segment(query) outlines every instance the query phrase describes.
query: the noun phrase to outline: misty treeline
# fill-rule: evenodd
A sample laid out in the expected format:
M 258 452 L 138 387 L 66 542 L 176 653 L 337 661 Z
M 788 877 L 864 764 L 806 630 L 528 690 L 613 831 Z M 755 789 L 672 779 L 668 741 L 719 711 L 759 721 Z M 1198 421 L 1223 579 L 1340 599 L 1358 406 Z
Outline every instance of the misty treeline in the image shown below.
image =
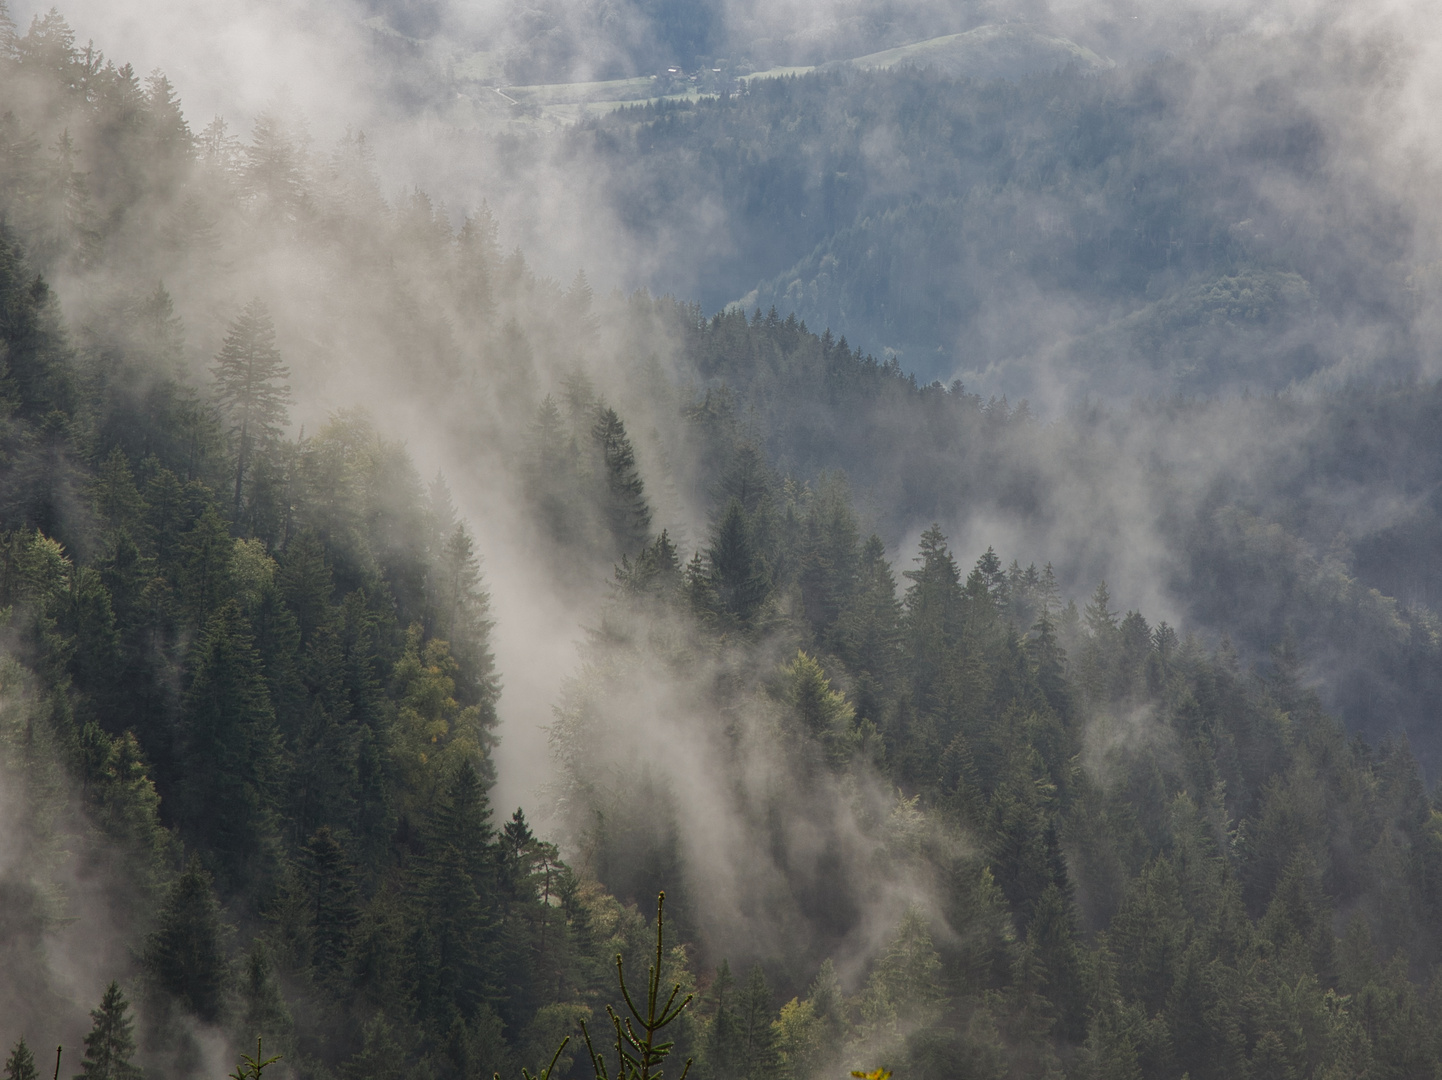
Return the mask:
M 1388 377 L 1426 362 L 1431 338 L 1414 332 L 1434 294 L 1430 232 L 1412 227 L 1405 168 L 1365 167 L 1380 133 L 1348 130 L 1369 112 L 1380 59 L 1317 28 L 1282 47 L 1250 33 L 1215 33 L 1155 62 L 1002 80 L 954 79 L 917 66 L 870 72 L 823 69 L 804 76 L 750 81 L 743 92 L 695 102 L 660 101 L 587 119 L 556 137 L 563 160 L 582 162 L 634 242 L 658 250 L 657 280 L 719 307 L 745 293 L 745 306 L 775 306 L 877 352 L 889 348 L 925 377 L 1003 365 L 992 377 L 1024 394 L 1054 378 L 1102 395 L 1284 388 L 1342 363 Z
M 3 39 L 0 550 L 6 657 L 0 675 L 4 1008 L 9 1080 L 33 1080 L 35 1047 L 84 1043 L 87 1079 L 208 1073 L 259 1035 L 295 1076 L 459 1079 L 544 1066 L 561 1040 L 612 996 L 614 954 L 645 964 L 649 900 L 666 887 L 680 933 L 663 975 L 698 997 L 679 1021 L 675 1055 L 707 1078 L 819 1077 L 884 1062 L 903 1076 L 1428 1076 L 1442 1058 L 1442 820 L 1405 739 L 1353 739 L 1306 687 L 1304 658 L 1338 637 L 1298 616 L 1387 629 L 1376 656 L 1426 669 L 1430 622 L 1356 581 L 1345 551 L 1325 554 L 1246 509 L 1265 489 L 1214 492 L 1192 531 L 1225 624 L 1244 593 L 1275 588 L 1275 610 L 1230 645 L 1117 609 L 1105 584 L 1075 592 L 1088 557 L 1024 566 L 991 550 L 959 562 L 943 529 L 927 527 L 895 563 L 884 539 L 971 501 L 1033 514 L 1055 486 L 1126 457 L 1116 418 L 1095 412 L 1043 426 L 1025 409 L 914 379 L 776 312 L 714 316 L 666 299 L 593 297 L 582 274 L 564 289 L 500 252 L 487 214 L 452 223 L 419 192 L 382 199 L 358 135 L 327 156 L 309 147 L 296 117 L 266 114 L 243 143 L 217 122 L 194 134 L 164 79 L 109 64 L 52 14 Z M 489 806 L 501 690 L 496 626 L 473 537 L 442 477 L 426 483 L 390 417 L 341 408 L 303 432 L 290 415 L 340 385 L 360 399 L 386 394 L 493 472 L 491 512 L 524 517 L 529 557 L 590 605 L 583 665 L 563 688 L 550 734 L 558 775 L 542 796 L 570 853 Z M 1313 409 L 1281 401 L 1155 404 L 1160 425 L 1198 432 Z M 1325 398 L 1319 408 L 1395 415 L 1394 446 L 1427 437 L 1425 395 Z M 1301 534 L 1317 504 L 1297 496 L 1288 523 Z M 574 1051 L 557 1063 L 565 1077 L 590 1070 Z M 1386 447 L 1345 469 L 1387 468 Z

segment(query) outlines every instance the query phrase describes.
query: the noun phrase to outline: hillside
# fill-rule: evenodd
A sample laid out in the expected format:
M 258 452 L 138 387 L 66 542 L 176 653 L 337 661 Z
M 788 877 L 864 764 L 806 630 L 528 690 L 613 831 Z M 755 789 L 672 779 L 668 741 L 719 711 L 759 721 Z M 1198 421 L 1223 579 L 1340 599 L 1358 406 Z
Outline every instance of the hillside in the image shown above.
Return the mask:
M 984 25 L 962 33 L 936 37 L 842 61 L 830 63 L 866 70 L 911 67 L 929 69 L 934 75 L 950 79 L 967 78 L 982 81 L 1001 78 L 1015 79 L 1035 74 L 1049 74 L 1070 66 L 1090 73 L 1113 65 L 1090 50 L 1064 38 L 1053 36 L 1026 24 Z
M 818 1080 L 881 1068 L 902 1080 L 1430 1076 L 1442 1067 L 1442 743 L 1441 504 L 1442 385 L 1400 351 L 1395 380 L 1314 381 L 1309 393 L 1068 397 L 1056 414 L 917 375 L 779 309 L 740 311 L 540 274 L 485 203 L 452 218 L 420 187 L 387 196 L 370 138 L 352 130 L 325 147 L 283 102 L 237 133 L 220 118 L 195 131 L 171 82 L 98 56 L 53 12 L 21 32 L 0 21 L 0 411 L 0 1028 L 8 1080 L 36 1080 L 34 1045 L 79 1057 L 82 1080 L 190 1080 L 255 1051 L 276 1080 L 469 1080 L 486 1075 L 605 1080 L 592 1053 L 623 979 L 683 1006 L 661 1078 Z M 1235 173 L 1183 174 L 1204 152 L 1163 140 L 1193 66 L 1171 64 L 976 85 L 905 68 L 761 81 L 743 98 L 641 107 L 571 129 L 567 159 L 522 169 L 539 142 L 498 136 L 519 184 L 563 190 L 591 164 L 635 160 L 635 229 L 664 181 L 717 166 L 760 244 L 769 228 L 777 250 L 877 203 L 884 176 L 927 188 L 937 203 L 865 214 L 921 242 L 964 178 L 968 227 L 992 252 L 998 315 L 1046 322 L 1030 279 L 1107 305 L 1076 344 L 1079 366 L 1122 383 L 1152 363 L 1160 386 L 1246 384 L 1329 370 L 1318 329 L 1348 329 L 1359 348 L 1426 294 L 1385 221 L 1336 217 L 1338 236 L 1269 232 L 1294 205 L 1228 229 Z M 1053 219 L 998 214 L 1040 192 L 1097 225 L 1090 246 Z M 1306 179 L 1307 143 L 1262 140 L 1243 157 Z M 925 278 L 894 275 L 878 295 L 919 312 L 938 299 Z M 799 164 L 835 141 L 831 188 L 813 192 Z M 669 937 L 647 923 L 664 888 Z M 795 199 L 830 213 L 799 225 Z

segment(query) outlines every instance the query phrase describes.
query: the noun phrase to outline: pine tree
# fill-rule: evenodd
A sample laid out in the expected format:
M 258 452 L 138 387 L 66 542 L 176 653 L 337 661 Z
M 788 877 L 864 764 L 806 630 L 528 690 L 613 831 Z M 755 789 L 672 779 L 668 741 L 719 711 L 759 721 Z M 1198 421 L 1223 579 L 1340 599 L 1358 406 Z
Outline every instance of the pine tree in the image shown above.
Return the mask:
M 652 595 L 665 599 L 673 598 L 683 586 L 683 573 L 676 546 L 670 538 L 668 531 L 663 529 L 660 535 L 639 554 L 634 563 L 624 554 L 615 574 L 617 587 L 627 594 L 634 596 Z
M 277 746 L 273 712 L 262 665 L 246 621 L 235 602 L 229 600 L 211 616 L 192 652 L 190 683 L 184 705 L 184 770 L 179 799 L 182 822 L 213 850 L 230 885 L 238 884 L 249 867 L 264 855 L 274 834 L 273 801 Z
M 340 1067 L 341 1080 L 384 1080 L 405 1075 L 405 1055 L 392 1030 L 381 1015 L 376 1015 L 365 1023 L 362 1034 L 362 1048 Z
M 720 613 L 728 616 L 743 628 L 750 628 L 761 614 L 771 590 L 770 578 L 760 553 L 757 549 L 748 519 L 740 501 L 733 498 L 728 504 L 708 553 L 709 576 Z
M 857 679 L 855 698 L 861 714 L 875 720 L 880 710 L 880 695 L 891 685 L 900 665 L 902 606 L 896 595 L 896 583 L 880 537 L 872 535 L 862 548 L 856 590 L 840 618 L 837 633 L 837 651 Z
M 763 968 L 757 963 L 752 968 L 744 985 L 736 996 L 735 1012 L 737 1025 L 734 1058 L 734 1076 L 742 1080 L 765 1080 L 774 1075 L 777 1064 L 776 1036 L 772 1026 L 773 1014 L 772 993 Z
M 857 750 L 859 741 L 855 723 L 855 711 L 843 695 L 832 688 L 820 664 L 799 650 L 794 660 L 783 669 L 782 697 L 794 718 L 800 722 L 802 730 L 819 742 L 829 763 L 839 767 L 848 762 Z
M 309 646 L 320 630 L 331 623 L 333 616 L 331 600 L 334 589 L 333 574 L 324 543 L 312 529 L 305 529 L 288 544 L 280 562 L 276 583 L 285 602 L 296 618 L 302 648 Z
M 202 1021 L 213 1023 L 220 1019 L 229 972 L 223 945 L 223 932 L 219 905 L 213 894 L 210 876 L 193 856 L 186 870 L 173 882 L 159 915 L 157 928 L 148 941 L 144 956 L 144 966 L 153 985 Z
M 319 976 L 332 977 L 340 971 L 349 955 L 352 933 L 359 917 L 353 868 L 344 850 L 329 827 L 325 826 L 316 831 L 306 846 L 304 853 L 304 867 L 308 891 L 312 965 Z
M 235 442 L 236 459 L 234 489 L 234 508 L 237 518 L 240 513 L 243 483 L 256 446 L 276 437 L 288 421 L 287 407 L 290 401 L 290 388 L 282 382 L 290 375 L 276 346 L 274 326 L 265 304 L 257 297 L 250 302 L 230 325 L 224 342 L 212 368 L 217 403 L 228 415 L 230 433 Z
M 489 636 L 494 624 L 489 617 L 490 598 L 482 583 L 479 560 L 475 554 L 473 541 L 463 524 L 457 523 L 447 536 L 439 554 L 433 600 L 437 635 L 449 641 L 452 655 L 458 662 L 457 695 L 462 704 L 481 707 L 480 726 L 488 731 L 496 722 L 495 709 L 500 689 L 494 658 L 489 646 Z
M 483 324 L 495 312 L 494 283 L 500 260 L 500 253 L 497 239 L 498 225 L 488 205 L 484 203 L 474 215 L 467 216 L 457 237 L 457 248 L 464 309 L 474 324 Z
M 611 535 L 615 552 L 633 555 L 642 549 L 650 535 L 651 512 L 645 498 L 643 481 L 636 467 L 634 452 L 620 418 L 613 408 L 599 407 L 590 433 L 599 454 L 604 470 L 605 490 L 602 496 L 602 518 Z
M 411 948 L 423 1016 L 448 1023 L 450 1017 L 472 1018 L 478 1006 L 494 992 L 485 948 L 494 930 L 497 862 L 489 806 L 480 777 L 469 761 L 462 761 L 426 827 L 424 856 L 417 868 L 414 882 L 416 913 Z
M 128 1015 L 129 1005 L 117 982 L 113 981 L 108 985 L 99 1007 L 92 1011 L 93 1027 L 84 1040 L 86 1049 L 81 1071 L 74 1080 L 141 1080 L 144 1072 L 130 1061 L 136 1050 L 132 1020 Z
M 727 1080 L 738 1075 L 739 1066 L 738 1055 L 739 1024 L 736 1008 L 735 980 L 730 971 L 728 962 L 723 960 L 710 989 L 706 1004 L 712 1012 L 703 1047 L 702 1072 L 709 1080 Z
M 182 606 L 198 628 L 232 595 L 231 567 L 234 544 L 223 518 L 214 506 L 207 504 L 199 519 L 179 539 L 177 546 L 181 564 L 178 572 L 172 576 Z
M 34 1057 L 22 1035 L 13 1048 L 4 1065 L 4 1075 L 7 1080 L 37 1080 L 37 1072 Z
M 246 192 L 267 217 L 275 221 L 285 221 L 293 219 L 305 196 L 302 168 L 302 152 L 290 135 L 281 119 L 271 112 L 266 112 L 257 117 L 252 131 L 251 142 L 243 151 L 243 179 Z
M 0 63 L 7 63 L 12 62 L 15 56 L 17 39 L 16 26 L 11 15 L 6 0 L 0 0 Z M 23 1046 L 24 1041 L 22 1036 L 19 1046 Z
M 523 472 L 526 493 L 541 529 L 556 544 L 569 545 L 582 539 L 585 528 L 583 485 L 579 476 L 577 443 L 570 436 L 559 406 L 550 394 L 541 403 L 529 427 L 526 456 Z
M 256 938 L 245 962 L 244 980 L 241 997 L 244 1009 L 242 1030 L 248 1035 L 252 1034 L 273 1044 L 285 1041 L 292 1032 L 293 1021 L 276 978 L 269 950 L 263 938 Z
M 903 576 L 912 582 L 904 597 L 906 634 L 911 655 L 911 665 L 919 706 L 933 706 L 943 694 L 942 684 L 960 632 L 961 595 L 959 570 L 938 524 L 934 524 L 921 536 L 919 552 L 914 561 L 920 564 L 918 569 L 904 571 Z

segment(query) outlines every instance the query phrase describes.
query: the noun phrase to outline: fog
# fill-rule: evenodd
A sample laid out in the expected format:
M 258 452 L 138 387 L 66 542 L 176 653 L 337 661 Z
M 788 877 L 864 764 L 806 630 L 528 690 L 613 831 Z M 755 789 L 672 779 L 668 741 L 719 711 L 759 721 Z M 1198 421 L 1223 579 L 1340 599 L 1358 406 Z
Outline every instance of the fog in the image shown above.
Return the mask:
M 280 117 L 306 155 L 301 171 L 320 175 L 352 132 L 363 131 L 375 159 L 359 165 L 354 220 L 398 221 L 421 190 L 434 200 L 436 236 L 488 206 L 503 253 L 519 246 L 535 279 L 482 321 L 439 300 L 448 266 L 419 232 L 370 264 L 339 242 L 326 246 L 244 229 L 217 211 L 220 249 L 143 250 L 142 276 L 164 280 L 186 329 L 186 365 L 199 384 L 237 308 L 253 295 L 269 303 L 295 392 L 291 431 L 316 432 L 341 410 L 361 409 L 385 437 L 403 442 L 423 478 L 441 474 L 475 538 L 496 627 L 491 640 L 503 686 L 493 803 L 500 817 L 519 805 L 578 860 L 588 851 L 580 783 L 650 784 L 655 805 L 674 815 L 685 905 L 710 956 L 822 958 L 831 951 L 851 985 L 911 902 L 934 909 L 936 885 L 907 863 L 892 817 L 906 809 L 880 779 L 863 769 L 846 786 L 810 776 L 787 754 L 766 686 L 793 644 L 779 639 L 719 653 L 679 678 L 646 646 L 621 662 L 595 652 L 613 559 L 595 556 L 567 566 L 542 537 L 526 498 L 521 452 L 536 405 L 581 369 L 627 422 L 658 529 L 682 537 L 682 561 L 704 546 L 713 525 L 701 451 L 685 442 L 680 407 L 707 380 L 688 363 L 673 328 L 636 318 L 625 297 L 642 286 L 691 298 L 703 275 L 688 266 L 727 250 L 731 218 L 710 177 L 676 196 L 686 220 L 636 224 L 614 163 L 542 124 L 521 124 L 469 84 L 459 89 L 446 73 L 469 54 L 522 49 L 513 9 L 499 2 L 417 5 L 223 0 L 71 0 L 61 13 L 110 59 L 171 78 L 193 132 L 220 116 L 244 144 L 261 118 Z M 861 41 L 890 44 L 1015 18 L 1048 28 L 1120 64 L 1141 64 L 1237 33 L 1190 85 L 1178 143 L 1235 147 L 1267 116 L 1268 87 L 1281 82 L 1325 129 L 1326 151 L 1310 188 L 1281 173 L 1247 176 L 1282 222 L 1360 221 L 1395 273 L 1411 268 L 1416 309 L 1299 315 L 1298 341 L 1322 341 L 1325 361 L 1285 385 L 1299 403 L 1363 379 L 1442 375 L 1434 315 L 1442 138 L 1433 104 L 1442 90 L 1442 16 L 1429 4 L 1195 3 L 1163 9 L 1143 3 L 893 4 L 880 11 L 847 2 L 733 3 L 719 7 L 703 57 L 748 47 L 759 64 L 836 60 Z M 920 380 L 962 378 L 970 391 L 1028 397 L 1041 420 L 1005 443 L 1040 502 L 1019 508 L 1000 496 L 942 499 L 925 513 L 885 504 L 873 515 L 897 571 L 909 568 L 922 530 L 938 519 L 964 568 L 989 546 L 1007 560 L 1057 564 L 1066 592 L 1080 603 L 1103 576 L 1119 606 L 1216 637 L 1217 626 L 1199 625 L 1174 540 L 1220 486 L 1259 500 L 1315 420 L 1263 424 L 1235 398 L 1248 376 L 1218 387 L 1216 409 L 1180 419 L 1132 407 L 1131 398 L 1164 397 L 1175 385 L 1123 366 L 1104 380 L 1076 365 L 1095 335 L 1131 313 L 1099 310 L 1039 283 L 986 314 L 981 335 L 999 341 L 986 363 L 971 363 L 960 347 Z M 90 1002 L 122 959 L 103 920 L 44 937 L 56 994 Z M 607 37 L 568 57 L 571 77 L 632 75 L 673 43 L 633 5 L 616 5 Z M 1416 491 L 1355 484 L 1329 492 L 1328 529 L 1355 540 L 1405 520 L 1417 507 Z M 127 285 L 116 266 L 53 275 L 66 314 L 79 326 L 96 323 L 107 296 Z M 808 909 L 832 879 L 881 883 L 841 889 L 858 908 L 843 939 L 827 938 Z M 546 325 L 579 269 L 595 289 L 594 327 Z M 725 300 L 738 300 L 790 264 L 774 264 L 728 285 Z M 719 710 L 708 691 L 730 679 L 747 686 L 734 713 Z M 885 500 L 886 468 L 856 488 L 861 503 Z M 15 864 L 16 828 L 0 838 L 0 875 Z M 72 883 L 72 910 L 102 910 L 101 900 Z M 72 1008 L 60 1035 L 71 1046 L 84 1016 Z M 598 15 L 579 3 L 569 12 L 583 32 Z M 20 28 L 46 4 L 12 4 Z M 411 325 L 384 326 L 387 313 L 420 311 Z M 511 349 L 500 330 L 513 320 L 525 350 Z M 890 153 L 885 130 L 871 136 L 872 157 Z M 316 189 L 350 199 L 333 175 Z M 1101 421 L 1082 421 L 1101 387 Z

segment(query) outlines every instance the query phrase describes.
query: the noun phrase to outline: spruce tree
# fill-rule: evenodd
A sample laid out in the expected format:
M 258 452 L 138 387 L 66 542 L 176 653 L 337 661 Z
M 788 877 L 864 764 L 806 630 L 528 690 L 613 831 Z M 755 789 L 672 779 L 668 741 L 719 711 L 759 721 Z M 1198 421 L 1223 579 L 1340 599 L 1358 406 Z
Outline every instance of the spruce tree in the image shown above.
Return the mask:
M 707 1005 L 713 1010 L 703 1046 L 703 1075 L 709 1080 L 727 1080 L 738 1075 L 738 1060 L 739 1022 L 736 1010 L 736 994 L 735 981 L 730 972 L 728 961 L 723 960 L 710 989 Z
M 939 526 L 934 523 L 921 537 L 919 552 L 914 561 L 920 564 L 918 569 L 904 571 L 902 575 L 912 583 L 905 594 L 905 627 L 912 660 L 912 668 L 918 706 L 933 706 L 942 695 L 942 682 L 953 656 L 960 631 L 962 597 L 959 570 Z
M 755 964 L 752 968 L 744 985 L 736 996 L 736 1010 L 735 1076 L 740 1080 L 765 1080 L 774 1075 L 777 1064 L 776 1036 L 772 1024 L 773 1012 L 772 993 L 761 964 Z
M 605 489 L 602 493 L 602 518 L 611 535 L 615 552 L 631 554 L 639 552 L 649 538 L 651 512 L 645 498 L 643 481 L 636 466 L 634 452 L 620 418 L 613 408 L 599 407 L 590 433 L 603 465 Z
M 128 1016 L 129 1004 L 116 981 L 110 981 L 98 1008 L 92 1011 L 93 1027 L 84 1040 L 86 1049 L 81 1071 L 74 1080 L 140 1080 L 144 1072 L 130 1061 L 136 1049 L 132 1019 Z
M 288 419 L 287 407 L 290 401 L 290 387 L 283 382 L 290 375 L 276 346 L 274 326 L 265 304 L 258 298 L 251 301 L 231 324 L 213 367 L 216 401 L 227 415 L 236 453 L 234 488 L 234 513 L 239 516 L 241 506 L 243 483 L 256 446 L 278 436 Z
M 244 616 L 234 601 L 228 601 L 210 617 L 190 659 L 191 677 L 183 712 L 183 779 L 179 793 L 181 821 L 213 850 L 230 884 L 238 884 L 242 875 L 263 855 L 274 832 L 273 801 L 278 745 L 271 703 L 260 658 Z
M 37 1072 L 33 1055 L 22 1035 L 13 1048 L 4 1065 L 4 1075 L 7 1080 L 37 1080 Z
M 497 854 L 489 821 L 490 811 L 481 778 L 469 761 L 462 761 L 426 828 L 424 855 L 417 867 L 413 886 L 416 909 L 411 947 L 422 1014 L 438 1022 L 454 1015 L 470 1019 L 481 1002 L 494 994 L 485 952 L 495 924 Z
M 269 950 L 263 938 L 256 938 L 246 959 L 242 991 L 243 1033 L 266 1039 L 273 1044 L 290 1036 L 293 1029 L 293 1021 L 275 975 Z
M 442 546 L 435 572 L 435 593 L 433 597 L 437 635 L 449 641 L 453 658 L 457 660 L 456 687 L 458 700 L 464 705 L 481 707 L 480 728 L 488 731 L 496 722 L 495 710 L 500 688 L 493 655 L 489 646 L 489 636 L 494 624 L 490 617 L 490 598 L 482 582 L 479 560 L 475 554 L 473 541 L 463 524 L 457 523 L 449 532 Z
M 309 897 L 309 917 L 311 933 L 311 960 L 316 973 L 323 977 L 333 976 L 340 971 L 348 958 L 353 930 L 359 917 L 353 865 L 328 825 L 317 830 L 304 849 L 304 865 Z
M 760 615 L 770 592 L 770 580 L 763 560 L 755 544 L 749 521 L 740 501 L 734 497 L 728 505 L 708 554 L 711 583 L 721 614 L 728 616 L 743 628 L 750 628 Z
M 220 1018 L 229 971 L 225 957 L 220 909 L 212 890 L 210 876 L 193 856 L 186 870 L 172 884 L 159 916 L 157 930 L 150 936 L 144 956 L 144 966 L 152 984 L 198 1018 L 211 1024 Z

